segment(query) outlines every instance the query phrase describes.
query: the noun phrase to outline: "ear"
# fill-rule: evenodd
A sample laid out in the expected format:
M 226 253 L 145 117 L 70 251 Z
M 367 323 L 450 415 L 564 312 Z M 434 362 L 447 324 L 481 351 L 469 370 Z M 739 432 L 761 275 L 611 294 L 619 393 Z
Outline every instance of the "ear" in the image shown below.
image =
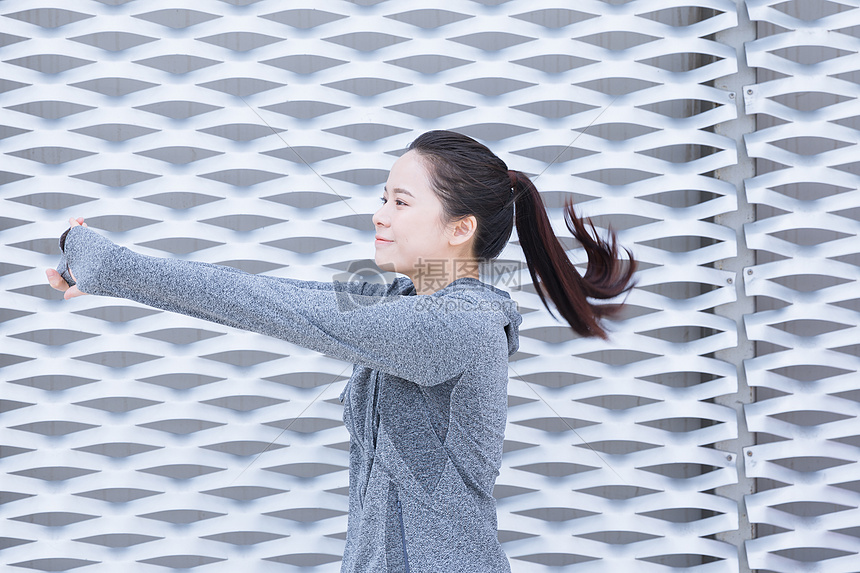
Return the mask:
M 470 215 L 452 223 L 451 233 L 449 240 L 449 244 L 453 246 L 460 246 L 472 239 L 475 234 L 477 227 L 477 219 L 472 215 Z

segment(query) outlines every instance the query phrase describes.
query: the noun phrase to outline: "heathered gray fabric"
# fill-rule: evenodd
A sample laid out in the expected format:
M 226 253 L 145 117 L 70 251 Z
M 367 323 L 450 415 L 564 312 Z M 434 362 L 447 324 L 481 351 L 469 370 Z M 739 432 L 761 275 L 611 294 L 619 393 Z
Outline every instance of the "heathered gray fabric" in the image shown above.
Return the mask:
M 355 363 L 352 375 L 342 395 L 345 424 L 351 436 L 348 532 L 342 572 L 399 572 L 408 570 L 412 573 L 446 572 L 493 573 L 511 571 L 497 538 L 496 506 L 492 493 L 501 460 L 507 404 L 507 358 L 518 349 L 518 329 L 521 318 L 508 294 L 475 279 L 461 278 L 431 295 L 416 295 L 411 280 L 402 277 L 390 284 L 306 282 L 246 273 L 218 265 L 145 256 L 119 246 L 86 227 L 71 228 L 58 270 L 71 281 L 66 268 L 71 267 L 83 292 L 131 299 L 151 306 L 277 337 Z

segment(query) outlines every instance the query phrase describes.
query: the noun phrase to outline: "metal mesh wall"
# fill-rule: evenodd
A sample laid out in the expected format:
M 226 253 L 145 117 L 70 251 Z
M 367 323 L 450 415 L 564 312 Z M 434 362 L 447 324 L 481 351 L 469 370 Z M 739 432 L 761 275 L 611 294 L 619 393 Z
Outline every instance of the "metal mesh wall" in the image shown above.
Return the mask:
M 779 345 L 745 365 L 751 384 L 771 394 L 745 412 L 751 430 L 784 439 L 746 449 L 746 472 L 773 481 L 745 501 L 752 521 L 775 526 L 745 547 L 752 566 L 783 572 L 802 562 L 835 549 L 845 564 L 857 555 L 856 538 L 843 535 L 858 506 L 849 468 L 820 460 L 857 461 L 853 431 L 856 314 L 856 174 L 849 147 L 810 156 L 778 145 L 806 135 L 854 145 L 852 75 L 820 83 L 830 107 L 793 110 L 778 98 L 797 91 L 796 78 L 856 73 L 856 37 L 841 34 L 838 59 L 806 64 L 777 53 L 814 40 L 826 46 L 851 11 L 818 22 L 785 15 L 774 2 L 749 2 L 753 18 L 795 31 L 762 38 L 750 46 L 747 63 L 790 77 L 751 87 L 743 100 L 713 84 L 737 71 L 737 47 L 718 43 L 715 35 L 738 26 L 737 4 L 728 0 L 641 0 L 633 2 L 534 0 L 455 0 L 444 4 L 399 0 L 253 1 L 1 0 L 0 5 L 0 436 L 0 564 L 29 570 L 150 571 L 162 569 L 338 571 L 346 528 L 347 441 L 337 397 L 352 366 L 276 340 L 146 308 L 126 301 L 92 297 L 66 302 L 45 284 L 43 268 L 55 266 L 66 218 L 78 214 L 113 240 L 145 253 L 224 264 L 252 272 L 326 281 L 362 273 L 371 254 L 371 219 L 390 165 L 416 135 L 430 129 L 456 129 L 489 144 L 511 167 L 533 174 L 571 258 L 584 264 L 582 250 L 566 236 L 561 207 L 569 196 L 602 228 L 610 222 L 641 263 L 637 284 L 609 342 L 577 338 L 543 309 L 525 271 L 485 277 L 512 291 L 524 315 L 521 350 L 511 361 L 506 451 L 497 487 L 500 536 L 515 571 L 738 571 L 738 548 L 716 536 L 738 528 L 738 501 L 714 493 L 738 481 L 737 453 L 713 447 L 738 437 L 738 419 L 724 399 L 738 391 L 738 365 L 714 357 L 738 342 L 730 310 L 739 290 L 782 303 L 747 318 L 748 337 Z M 751 156 L 775 162 L 747 185 L 750 201 L 776 209 L 746 229 L 748 246 L 778 255 L 738 280 L 718 263 L 736 257 L 738 238 L 714 219 L 737 210 L 736 183 L 712 175 L 738 162 L 734 140 L 715 133 L 714 126 L 733 121 L 742 107 L 780 119 L 747 140 Z M 777 280 L 797 273 L 801 269 L 843 282 L 804 295 Z M 770 327 L 808 318 L 851 327 L 812 337 Z M 803 246 L 777 233 L 813 227 L 836 239 Z M 811 198 L 778 191 L 811 182 L 821 197 Z M 516 270 L 523 255 L 514 241 L 500 257 Z M 779 371 L 796 365 L 809 380 Z M 818 425 L 794 423 L 794 413 Z
M 757 357 L 744 364 L 750 385 L 756 388 L 758 400 L 745 409 L 747 425 L 758 436 L 757 445 L 745 449 L 746 474 L 755 478 L 758 492 L 745 499 L 751 522 L 758 524 L 758 538 L 745 545 L 751 567 L 767 571 L 859 571 L 860 482 L 858 478 L 858 375 L 858 278 L 860 215 L 857 187 L 858 96 L 858 30 L 860 10 L 832 2 L 749 2 L 750 17 L 759 23 L 759 38 L 746 47 L 747 62 L 758 70 L 758 83 L 747 88 L 744 101 L 749 114 L 757 114 L 758 130 L 746 137 L 747 150 L 758 162 L 758 175 L 745 184 L 749 200 L 758 205 L 758 219 L 745 227 L 747 245 L 758 251 L 757 264 L 744 273 L 746 292 L 757 298 L 757 312 L 744 320 L 749 338 L 758 341 Z

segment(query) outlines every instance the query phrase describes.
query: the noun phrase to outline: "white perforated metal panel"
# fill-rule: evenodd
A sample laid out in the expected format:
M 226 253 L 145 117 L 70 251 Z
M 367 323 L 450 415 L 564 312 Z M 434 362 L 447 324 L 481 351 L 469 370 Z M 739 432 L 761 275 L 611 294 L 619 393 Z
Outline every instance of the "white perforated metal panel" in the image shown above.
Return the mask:
M 759 159 L 759 174 L 745 184 L 750 201 L 759 205 L 759 219 L 745 227 L 746 242 L 759 252 L 758 263 L 745 274 L 745 289 L 759 300 L 757 314 L 746 317 L 747 336 L 760 342 L 758 356 L 745 364 L 749 383 L 758 390 L 758 401 L 745 409 L 747 424 L 759 437 L 758 444 L 745 450 L 746 474 L 757 478 L 758 492 L 745 500 L 751 521 L 758 524 L 759 538 L 745 544 L 751 567 L 775 571 L 856 571 L 860 569 L 858 451 L 858 326 L 860 319 L 858 292 L 858 174 L 856 145 L 858 141 L 858 30 L 860 10 L 832 2 L 786 3 L 749 1 L 750 15 L 766 33 L 747 47 L 747 61 L 759 70 L 759 83 L 748 87 L 745 100 L 748 113 L 759 114 L 759 129 L 745 139 L 750 155 Z

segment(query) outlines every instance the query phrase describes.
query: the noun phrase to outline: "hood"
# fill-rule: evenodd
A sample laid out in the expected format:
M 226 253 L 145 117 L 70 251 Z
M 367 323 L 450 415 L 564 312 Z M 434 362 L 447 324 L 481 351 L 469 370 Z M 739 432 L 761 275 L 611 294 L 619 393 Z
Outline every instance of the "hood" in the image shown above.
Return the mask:
M 477 289 L 482 292 L 482 296 L 493 301 L 493 309 L 498 308 L 504 319 L 504 327 L 508 343 L 508 355 L 510 356 L 517 352 L 519 345 L 519 328 L 522 322 L 522 318 L 518 310 L 518 303 L 512 299 L 509 293 L 496 287 L 476 279 L 467 277 L 455 280 L 442 290 L 456 288 Z

